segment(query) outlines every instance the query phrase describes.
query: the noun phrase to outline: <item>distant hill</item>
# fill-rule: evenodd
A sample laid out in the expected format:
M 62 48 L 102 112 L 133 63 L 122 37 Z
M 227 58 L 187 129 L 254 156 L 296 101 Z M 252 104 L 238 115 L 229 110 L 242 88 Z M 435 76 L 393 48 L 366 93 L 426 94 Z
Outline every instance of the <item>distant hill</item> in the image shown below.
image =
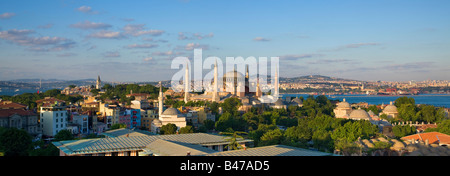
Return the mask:
M 9 94 L 13 95 L 19 93 L 30 92 L 36 92 L 40 85 L 40 81 L 42 81 L 41 91 L 52 89 L 63 89 L 70 85 L 83 86 L 96 85 L 96 79 L 65 80 L 55 79 L 15 79 L 17 80 L 0 81 L 0 95 L 5 94 Z M 292 78 L 280 77 L 280 83 L 317 83 L 333 81 L 345 81 L 349 82 L 357 80 L 352 80 L 333 77 L 318 75 L 310 75 L 306 76 L 294 77 Z M 150 84 L 156 86 L 159 84 L 159 80 L 154 82 L 127 82 L 133 84 Z M 164 87 L 171 87 L 170 80 L 161 81 Z M 102 81 L 102 84 L 109 84 L 113 85 L 118 84 L 128 84 L 126 83 L 115 83 L 106 81 Z M 271 76 L 262 77 L 271 80 Z M 15 91 L 19 88 L 20 92 Z
M 354 80 L 339 78 L 326 76 L 318 75 L 309 75 L 307 76 L 303 76 L 291 78 L 285 78 L 281 77 L 280 80 L 280 82 L 289 82 L 293 83 L 298 82 L 303 82 L 320 81 L 356 81 L 358 80 Z

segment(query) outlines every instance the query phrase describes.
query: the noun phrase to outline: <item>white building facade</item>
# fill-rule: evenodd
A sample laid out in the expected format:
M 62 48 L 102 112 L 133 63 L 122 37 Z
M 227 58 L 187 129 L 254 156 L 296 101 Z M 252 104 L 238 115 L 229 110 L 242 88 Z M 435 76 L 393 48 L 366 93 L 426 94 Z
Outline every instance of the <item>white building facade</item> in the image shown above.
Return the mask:
M 42 131 L 42 134 L 48 136 L 55 136 L 59 131 L 64 130 L 67 128 L 68 118 L 68 114 L 64 106 L 51 106 L 47 107 L 41 107 L 40 112 L 40 123 Z

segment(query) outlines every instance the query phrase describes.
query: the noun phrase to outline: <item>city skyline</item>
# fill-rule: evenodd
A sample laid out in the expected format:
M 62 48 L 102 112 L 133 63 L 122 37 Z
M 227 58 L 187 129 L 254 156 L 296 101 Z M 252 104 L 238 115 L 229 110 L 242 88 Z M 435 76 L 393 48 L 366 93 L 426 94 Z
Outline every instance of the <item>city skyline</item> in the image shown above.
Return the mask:
M 248 1 L 175 1 L 140 1 L 136 2 L 114 1 L 48 1 L 44 2 L 26 1 L 0 1 L 0 80 L 7 80 L 31 78 L 76 80 L 94 78 L 101 74 L 102 80 L 130 82 L 139 82 L 169 80 L 177 70 L 170 69 L 171 60 L 178 56 L 193 57 L 193 48 L 203 48 L 203 59 L 210 56 L 224 57 L 280 57 L 280 77 L 295 77 L 307 75 L 321 75 L 358 80 L 408 81 L 413 80 L 449 80 L 450 70 L 449 66 L 450 24 L 448 20 L 450 1 L 379 1 L 375 2 L 341 1 L 312 2 L 300 1 L 262 2 Z

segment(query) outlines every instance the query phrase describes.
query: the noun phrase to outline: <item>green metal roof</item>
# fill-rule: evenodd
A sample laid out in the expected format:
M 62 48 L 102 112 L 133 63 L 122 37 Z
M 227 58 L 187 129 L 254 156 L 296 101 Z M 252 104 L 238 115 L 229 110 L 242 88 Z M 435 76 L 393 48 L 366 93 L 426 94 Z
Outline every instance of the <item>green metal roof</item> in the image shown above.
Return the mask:
M 136 150 L 142 150 L 157 139 L 181 143 L 196 144 L 202 146 L 216 145 L 227 144 L 228 142 L 226 140 L 227 136 L 223 136 L 204 133 L 192 133 L 188 134 L 159 135 L 143 135 L 124 137 L 117 137 L 101 138 L 93 139 L 75 140 L 52 142 L 55 146 L 68 155 L 111 152 L 127 151 Z M 252 140 L 248 140 L 238 139 L 238 142 L 252 142 Z
M 234 150 L 230 151 L 218 152 L 205 155 L 207 156 L 333 156 L 333 154 L 332 153 L 328 153 L 311 150 L 294 147 L 282 145 L 271 145 L 273 146 L 268 146 L 252 148 L 248 148 L 244 150 L 243 149 L 239 150 Z

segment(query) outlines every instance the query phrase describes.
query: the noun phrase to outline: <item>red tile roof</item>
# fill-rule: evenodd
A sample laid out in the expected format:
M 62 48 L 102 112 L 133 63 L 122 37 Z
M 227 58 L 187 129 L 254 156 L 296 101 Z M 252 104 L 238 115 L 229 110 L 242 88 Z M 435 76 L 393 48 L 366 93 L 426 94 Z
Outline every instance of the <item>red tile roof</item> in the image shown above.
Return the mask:
M 17 114 L 21 116 L 36 116 L 37 114 L 33 112 L 28 110 L 18 109 L 0 109 L 0 118 L 10 117 L 11 116 L 15 114 Z
M 0 102 L 0 109 L 25 109 L 27 106 L 23 104 L 12 102 L 7 101 L 4 101 Z
M 430 145 L 431 144 L 450 144 L 450 135 L 445 134 L 437 132 L 430 132 L 426 133 L 420 133 L 403 137 L 401 139 L 405 141 L 407 141 L 413 139 L 417 141 L 424 141 L 428 139 Z

